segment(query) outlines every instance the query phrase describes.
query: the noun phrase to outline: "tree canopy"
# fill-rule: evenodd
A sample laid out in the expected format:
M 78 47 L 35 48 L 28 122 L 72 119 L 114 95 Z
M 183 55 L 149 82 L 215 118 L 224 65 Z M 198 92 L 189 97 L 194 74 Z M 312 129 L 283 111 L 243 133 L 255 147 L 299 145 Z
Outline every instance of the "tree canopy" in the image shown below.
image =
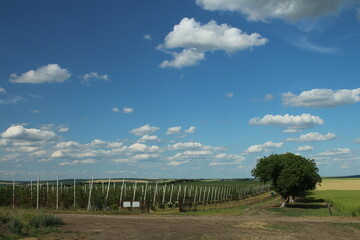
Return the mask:
M 275 191 L 281 195 L 285 204 L 288 202 L 290 197 L 294 197 L 306 191 L 315 189 L 316 185 L 322 181 L 315 163 L 313 159 L 308 159 L 292 153 L 286 153 L 284 154 L 273 154 L 258 160 L 256 166 L 252 171 L 252 175 L 256 178 L 265 183 L 271 182 Z

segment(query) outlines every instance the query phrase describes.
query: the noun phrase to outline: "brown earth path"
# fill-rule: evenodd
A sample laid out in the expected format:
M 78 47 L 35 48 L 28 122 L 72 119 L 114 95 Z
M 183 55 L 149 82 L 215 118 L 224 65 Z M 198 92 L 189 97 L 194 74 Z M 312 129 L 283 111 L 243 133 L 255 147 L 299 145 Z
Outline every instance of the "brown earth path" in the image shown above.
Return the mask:
M 92 215 L 70 214 L 58 214 L 67 223 L 60 228 L 61 233 L 53 233 L 42 239 L 123 239 L 156 240 L 163 239 L 170 240 L 174 239 L 213 240 L 238 239 L 277 239 L 281 240 L 285 239 L 324 240 L 355 239 L 360 239 L 360 218 L 340 217 L 285 217 L 265 210 L 265 207 L 254 206 L 246 209 L 242 215 L 238 216 L 210 215 L 199 216 L 183 215 L 170 215 L 166 216 L 152 215 Z

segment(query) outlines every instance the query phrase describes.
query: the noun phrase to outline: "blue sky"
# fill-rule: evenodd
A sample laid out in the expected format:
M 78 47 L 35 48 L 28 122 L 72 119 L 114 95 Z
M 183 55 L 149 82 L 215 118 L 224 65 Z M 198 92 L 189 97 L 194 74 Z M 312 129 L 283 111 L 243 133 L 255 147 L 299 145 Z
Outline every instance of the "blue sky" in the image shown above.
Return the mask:
M 360 173 L 360 113 L 359 109 L 360 95 L 360 2 L 356 0 L 321 0 L 314 2 L 308 0 L 290 1 L 245 0 L 103 1 L 14 1 L 0 1 L 0 179 L 30 180 L 40 173 L 42 179 L 66 178 L 113 177 L 195 178 L 217 178 L 250 177 L 258 158 L 275 153 L 293 152 L 315 160 L 323 176 L 355 175 Z

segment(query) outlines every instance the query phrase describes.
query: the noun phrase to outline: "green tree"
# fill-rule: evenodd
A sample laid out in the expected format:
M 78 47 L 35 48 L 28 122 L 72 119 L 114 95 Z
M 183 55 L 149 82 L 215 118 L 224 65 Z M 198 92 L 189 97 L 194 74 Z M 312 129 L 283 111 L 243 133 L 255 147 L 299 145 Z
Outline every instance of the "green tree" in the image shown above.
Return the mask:
M 290 199 L 303 193 L 308 190 L 312 190 L 316 188 L 317 183 L 323 181 L 318 173 L 318 169 L 314 160 L 305 158 L 301 156 L 290 153 L 286 153 L 284 154 L 273 154 L 258 160 L 256 166 L 252 171 L 252 175 L 263 183 L 267 183 L 271 182 L 274 190 L 279 193 L 282 197 L 283 202 L 282 206 L 287 206 L 290 200 Z

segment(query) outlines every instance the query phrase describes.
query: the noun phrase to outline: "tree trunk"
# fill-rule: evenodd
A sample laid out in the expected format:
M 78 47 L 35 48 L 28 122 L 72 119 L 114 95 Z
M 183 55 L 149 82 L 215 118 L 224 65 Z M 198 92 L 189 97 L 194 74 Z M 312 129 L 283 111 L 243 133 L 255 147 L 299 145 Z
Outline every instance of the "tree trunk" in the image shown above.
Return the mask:
M 290 197 L 289 196 L 285 197 L 283 195 L 282 200 L 281 208 L 282 207 L 287 207 L 290 200 Z

